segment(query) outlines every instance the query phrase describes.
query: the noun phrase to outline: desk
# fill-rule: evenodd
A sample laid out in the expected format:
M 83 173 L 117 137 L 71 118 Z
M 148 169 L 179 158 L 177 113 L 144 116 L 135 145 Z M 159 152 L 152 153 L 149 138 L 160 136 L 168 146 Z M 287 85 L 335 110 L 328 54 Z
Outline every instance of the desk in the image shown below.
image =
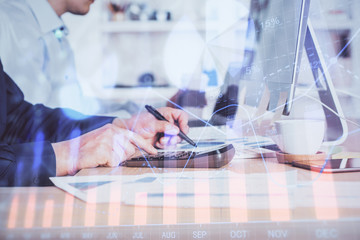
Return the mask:
M 254 173 L 283 173 L 287 171 L 296 171 L 298 182 L 310 183 L 317 177 L 317 181 L 292 191 L 295 196 L 281 199 L 275 195 L 285 193 L 288 188 L 278 187 L 269 179 L 265 200 L 268 201 L 268 207 L 263 209 L 252 209 L 246 208 L 246 194 L 252 186 L 244 180 L 245 191 L 243 196 L 235 199 L 235 207 L 225 208 L 177 208 L 143 207 L 108 204 L 92 204 L 86 203 L 54 187 L 34 187 L 0 188 L 0 213 L 2 220 L 0 224 L 0 239 L 71 239 L 221 239 L 276 239 L 280 238 L 295 239 L 358 239 L 360 235 L 360 199 L 353 194 L 357 189 L 352 189 L 352 184 L 356 184 L 360 178 L 360 172 L 317 175 L 317 173 L 277 163 L 276 159 L 269 158 L 264 160 L 260 159 L 236 159 L 223 168 L 248 176 Z M 139 174 L 151 172 L 148 168 L 132 168 L 120 167 L 115 169 L 111 168 L 99 168 L 82 170 L 77 175 L 126 174 Z M 310 206 L 305 207 L 293 206 L 292 199 L 299 198 L 312 202 Z M 280 200 L 284 202 L 282 209 L 272 207 L 275 201 Z M 349 208 L 345 207 L 350 201 L 353 206 Z M 245 204 L 236 206 L 236 202 Z M 155 171 L 164 171 L 159 168 Z M 179 171 L 178 168 L 171 171 Z

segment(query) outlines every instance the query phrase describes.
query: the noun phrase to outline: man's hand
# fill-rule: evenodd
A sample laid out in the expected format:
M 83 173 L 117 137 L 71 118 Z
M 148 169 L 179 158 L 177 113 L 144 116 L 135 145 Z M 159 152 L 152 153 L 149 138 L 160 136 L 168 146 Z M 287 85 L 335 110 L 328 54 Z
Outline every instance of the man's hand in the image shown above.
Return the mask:
M 52 144 L 56 157 L 56 175 L 58 176 L 71 174 L 70 175 L 75 174 L 79 169 L 101 166 L 115 167 L 125 160 L 130 159 L 135 154 L 138 147 L 151 154 L 156 154 L 157 150 L 153 147 L 151 143 L 139 135 L 131 131 L 118 127 L 113 124 L 107 124 L 107 125 L 76 138 L 66 141 Z
M 145 139 L 159 148 L 163 148 L 170 145 L 174 145 L 182 140 L 177 136 L 179 132 L 179 127 L 186 135 L 189 131 L 188 122 L 188 116 L 185 112 L 181 110 L 168 107 L 163 107 L 163 108 L 156 109 L 170 122 L 157 120 L 153 115 L 145 111 L 126 120 L 115 119 L 113 123 L 114 124 L 122 128 L 126 128 L 135 132 L 142 136 Z M 158 133 L 164 133 L 164 136 L 158 139 Z

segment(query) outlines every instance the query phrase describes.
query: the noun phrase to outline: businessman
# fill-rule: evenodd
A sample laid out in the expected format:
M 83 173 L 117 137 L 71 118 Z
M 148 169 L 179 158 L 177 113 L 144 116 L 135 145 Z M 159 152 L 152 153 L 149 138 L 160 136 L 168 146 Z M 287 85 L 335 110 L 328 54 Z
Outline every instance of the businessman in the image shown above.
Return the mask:
M 123 161 L 132 157 L 139 147 L 152 155 L 158 153 L 154 146 L 161 148 L 169 143 L 175 144 L 181 140 L 177 135 L 179 130 L 188 133 L 187 116 L 183 111 L 166 107 L 158 109 L 169 122 L 156 120 L 150 113 L 145 112 L 138 116 L 123 120 L 118 118 L 97 116 L 86 116 L 72 110 L 58 108 L 52 109 L 40 104 L 33 105 L 25 101 L 23 93 L 9 76 L 4 71 L 0 60 L 0 186 L 41 186 L 52 185 L 48 177 L 55 176 L 72 175 L 81 169 L 102 166 L 117 166 Z M 158 132 L 166 135 L 158 140 Z M 179 124 L 179 128 L 174 125 L 175 120 Z
M 67 39 L 68 30 L 61 18 L 64 13 L 70 13 L 78 15 L 84 15 L 88 13 L 93 0 L 0 0 L 0 58 L 2 59 L 5 72 L 9 75 L 24 92 L 25 98 L 28 102 L 35 104 L 42 103 L 50 107 L 69 107 L 86 112 L 94 112 L 95 110 L 88 104 L 89 100 L 82 96 L 81 88 L 77 76 L 73 52 Z

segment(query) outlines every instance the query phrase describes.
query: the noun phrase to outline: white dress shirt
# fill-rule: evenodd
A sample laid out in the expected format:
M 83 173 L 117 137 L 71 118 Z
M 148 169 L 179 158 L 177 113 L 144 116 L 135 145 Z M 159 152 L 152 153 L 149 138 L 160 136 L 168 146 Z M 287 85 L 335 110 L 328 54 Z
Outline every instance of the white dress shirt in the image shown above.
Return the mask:
M 0 0 L 0 55 L 5 71 L 20 87 L 24 94 L 26 100 L 32 103 L 42 103 L 50 107 L 70 107 L 77 110 L 82 110 L 83 100 L 77 78 L 73 53 L 66 37 L 68 30 L 61 19 L 46 0 Z

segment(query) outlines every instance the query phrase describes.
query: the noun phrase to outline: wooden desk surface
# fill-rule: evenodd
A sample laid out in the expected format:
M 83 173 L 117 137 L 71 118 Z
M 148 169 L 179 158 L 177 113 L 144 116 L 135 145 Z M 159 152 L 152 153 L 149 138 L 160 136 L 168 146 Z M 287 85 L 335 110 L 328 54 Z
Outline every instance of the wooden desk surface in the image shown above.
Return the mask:
M 55 187 L 32 187 L 0 188 L 0 197 L 1 201 L 0 210 L 1 217 L 0 226 L 0 239 L 13 239 L 24 238 L 28 239 L 53 238 L 64 239 L 69 238 L 84 239 L 127 238 L 164 239 L 219 239 L 222 235 L 225 239 L 238 238 L 256 239 L 286 237 L 292 239 L 300 237 L 311 238 L 320 237 L 355 239 L 360 236 L 358 228 L 360 221 L 360 201 L 358 189 L 352 189 L 360 179 L 360 172 L 329 174 L 321 174 L 278 163 L 276 159 L 235 159 L 224 168 L 245 175 L 244 183 L 238 183 L 240 188 L 244 189 L 243 196 L 234 198 L 232 208 L 212 208 L 208 207 L 190 208 L 178 208 L 144 207 L 113 204 L 92 204 L 86 203 L 70 195 Z M 246 176 L 250 176 L 255 173 L 271 173 L 286 184 L 285 172 L 295 170 L 298 183 L 306 183 L 301 187 L 294 188 L 286 187 L 279 187 L 270 178 L 267 182 L 267 190 L 261 200 L 267 202 L 267 208 L 260 209 L 246 208 L 248 189 L 257 187 L 246 181 Z M 82 170 L 78 175 L 127 174 L 141 174 L 150 172 L 149 168 L 135 168 L 119 167 L 117 168 L 98 168 Z M 306 200 L 311 202 L 311 206 L 301 206 L 295 200 Z M 279 209 L 278 200 L 284 204 Z M 166 169 L 172 171 L 179 171 L 179 169 Z M 156 169 L 159 173 L 164 169 Z

